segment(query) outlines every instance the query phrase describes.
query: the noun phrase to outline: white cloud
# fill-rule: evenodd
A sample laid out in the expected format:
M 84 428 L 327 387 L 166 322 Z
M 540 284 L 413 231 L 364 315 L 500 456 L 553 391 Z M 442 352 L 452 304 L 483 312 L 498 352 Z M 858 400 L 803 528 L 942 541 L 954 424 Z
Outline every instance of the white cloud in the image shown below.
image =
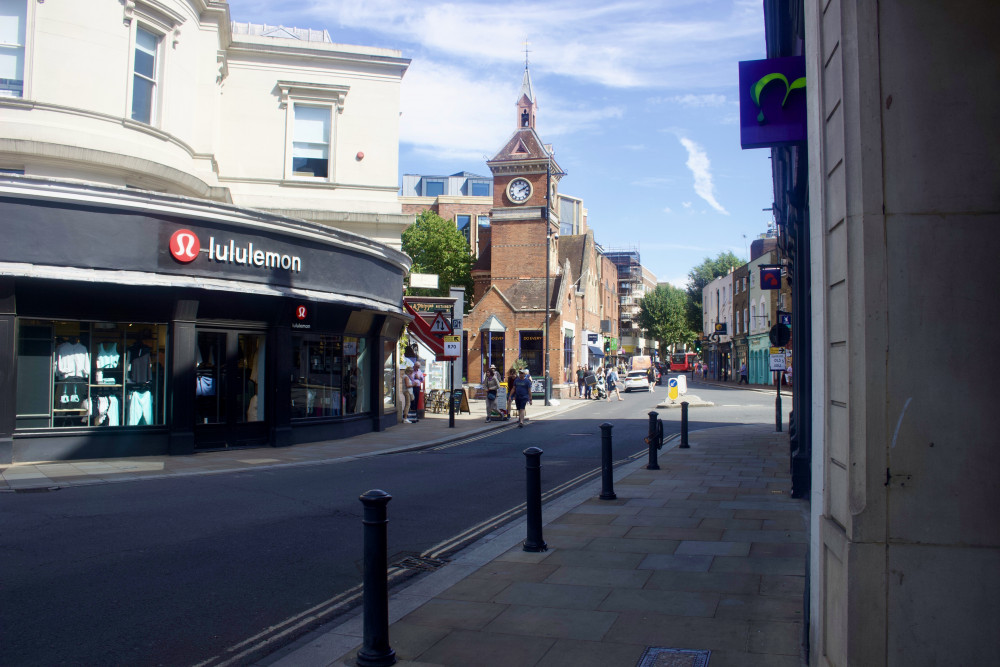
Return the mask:
M 724 106 L 727 102 L 726 96 L 718 94 L 688 94 L 680 96 L 675 96 L 667 98 L 658 98 L 653 102 L 665 102 L 691 108 L 718 107 Z
M 694 142 L 684 137 L 678 137 L 681 143 L 688 152 L 688 159 L 685 163 L 694 176 L 694 187 L 696 194 L 706 201 L 713 208 L 722 214 L 729 215 L 728 211 L 716 200 L 712 178 L 710 161 L 703 148 Z
M 500 81 L 490 77 L 475 77 L 470 71 L 443 63 L 424 59 L 412 63 L 402 81 L 401 94 L 400 142 L 411 145 L 418 152 L 449 160 L 482 160 L 484 154 L 491 158 L 509 137 L 516 127 L 514 103 L 521 81 Z M 595 127 L 610 118 L 620 118 L 625 111 L 615 106 L 583 106 L 566 107 L 555 102 L 545 109 L 545 137 L 556 137 Z
M 692 202 L 688 201 L 684 202 L 682 202 L 682 206 L 686 209 L 690 209 L 692 206 Z
M 335 26 L 370 31 L 377 39 L 408 44 L 434 57 L 481 64 L 523 62 L 526 36 L 532 71 L 551 73 L 616 88 L 644 87 L 689 89 L 732 84 L 734 63 L 759 49 L 761 22 L 759 2 L 736 0 L 728 10 L 717 11 L 707 19 L 702 3 L 685 0 L 610 0 L 555 0 L 542 4 L 523 2 L 499 3 L 489 0 L 454 2 L 408 2 L 404 0 L 312 0 L 304 3 L 274 2 L 267 13 L 277 15 L 282 7 L 330 26 L 332 39 L 339 42 Z
M 670 207 L 666 207 L 663 209 L 663 213 L 667 214 L 671 214 L 673 212 L 671 208 Z

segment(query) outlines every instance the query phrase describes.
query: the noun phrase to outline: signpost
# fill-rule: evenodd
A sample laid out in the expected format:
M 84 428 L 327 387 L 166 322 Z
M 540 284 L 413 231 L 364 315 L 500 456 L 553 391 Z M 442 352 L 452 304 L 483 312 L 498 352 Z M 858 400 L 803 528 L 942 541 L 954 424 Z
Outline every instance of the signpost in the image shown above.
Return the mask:
M 456 397 L 455 399 L 456 392 L 454 386 L 454 360 L 461 355 L 461 336 L 445 335 L 443 338 L 443 351 L 442 358 L 449 361 L 450 381 L 450 394 L 452 398 L 449 402 L 449 428 L 455 428 Z M 450 327 L 450 323 L 439 313 L 435 325 L 438 321 L 445 322 Z M 459 391 L 464 394 L 463 389 Z

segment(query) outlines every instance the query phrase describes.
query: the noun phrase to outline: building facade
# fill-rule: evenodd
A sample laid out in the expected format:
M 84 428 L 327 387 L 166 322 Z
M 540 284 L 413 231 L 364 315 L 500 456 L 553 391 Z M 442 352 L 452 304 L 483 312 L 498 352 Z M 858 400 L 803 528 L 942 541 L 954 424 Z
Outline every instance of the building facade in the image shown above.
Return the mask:
M 400 199 L 403 212 L 409 214 L 418 214 L 425 210 L 430 210 L 445 219 L 453 222 L 469 243 L 470 250 L 475 257 L 479 256 L 481 249 L 489 245 L 490 219 L 489 214 L 493 204 L 493 186 L 492 177 L 463 172 L 446 176 L 437 176 L 408 174 L 404 175 Z
M 493 175 L 490 245 L 482 249 L 473 270 L 475 304 L 467 317 L 469 381 L 477 384 L 490 364 L 506 371 L 520 359 L 537 382 L 536 392 L 543 392 L 546 370 L 551 380 L 553 397 L 567 397 L 576 394 L 575 370 L 581 365 L 593 366 L 602 354 L 600 343 L 616 332 L 606 321 L 617 316 L 617 309 L 612 309 L 603 286 L 615 279 L 609 267 L 602 263 L 591 234 L 561 236 L 557 202 L 559 181 L 563 175 L 550 146 L 544 144 L 536 131 L 536 102 L 527 67 L 516 106 L 515 131 L 496 155 L 487 163 Z M 588 344 L 596 333 L 597 345 Z
M 731 269 L 727 274 L 716 278 L 703 288 L 703 333 L 709 340 L 704 349 L 705 362 L 707 366 L 707 377 L 719 380 L 729 380 L 732 376 L 732 338 L 734 318 L 733 273 Z
M 976 354 L 982 334 L 999 326 L 991 280 L 966 281 L 957 301 L 949 268 L 989 266 L 1000 251 L 1000 192 L 997 188 L 1000 92 L 979 82 L 995 80 L 1000 63 L 991 28 L 1000 21 L 1000 7 L 987 1 L 961 4 L 805 0 L 791 3 L 764 2 L 767 58 L 802 57 L 805 63 L 807 142 L 771 148 L 776 217 L 790 259 L 794 284 L 795 428 L 790 430 L 792 496 L 808 498 L 810 515 L 805 632 L 806 657 L 811 665 L 882 665 L 991 664 L 997 656 L 995 591 L 1000 587 L 1000 527 L 992 509 L 998 503 L 996 436 L 991 414 L 1000 364 L 994 354 Z
M 5 2 L 0 7 L 5 42 L 0 114 L 0 226 L 6 240 L 0 251 L 0 462 L 193 452 L 205 448 L 295 444 L 385 428 L 395 423 L 396 341 L 406 321 L 400 297 L 409 259 L 398 251 L 399 235 L 412 216 L 402 215 L 396 192 L 399 84 L 409 62 L 396 51 L 337 45 L 322 31 L 230 23 L 226 2 L 143 0 L 116 4 L 92 0 L 70 3 Z

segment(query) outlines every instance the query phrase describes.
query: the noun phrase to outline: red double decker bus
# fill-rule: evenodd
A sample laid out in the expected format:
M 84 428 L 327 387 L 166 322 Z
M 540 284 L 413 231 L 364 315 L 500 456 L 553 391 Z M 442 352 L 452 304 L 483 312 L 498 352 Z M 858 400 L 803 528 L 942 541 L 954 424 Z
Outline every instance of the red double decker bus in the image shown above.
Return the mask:
M 669 369 L 672 372 L 689 372 L 693 370 L 695 362 L 698 360 L 698 355 L 694 352 L 685 352 L 671 355 Z

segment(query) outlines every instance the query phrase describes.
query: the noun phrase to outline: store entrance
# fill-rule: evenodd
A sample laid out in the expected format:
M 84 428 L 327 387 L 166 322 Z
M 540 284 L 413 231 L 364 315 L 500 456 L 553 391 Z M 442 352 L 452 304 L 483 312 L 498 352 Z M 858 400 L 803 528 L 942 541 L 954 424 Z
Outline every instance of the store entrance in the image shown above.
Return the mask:
M 266 336 L 262 333 L 228 330 L 199 329 L 197 333 L 195 418 L 194 431 L 196 448 L 213 449 L 267 444 L 268 439 L 268 427 L 266 419 Z

